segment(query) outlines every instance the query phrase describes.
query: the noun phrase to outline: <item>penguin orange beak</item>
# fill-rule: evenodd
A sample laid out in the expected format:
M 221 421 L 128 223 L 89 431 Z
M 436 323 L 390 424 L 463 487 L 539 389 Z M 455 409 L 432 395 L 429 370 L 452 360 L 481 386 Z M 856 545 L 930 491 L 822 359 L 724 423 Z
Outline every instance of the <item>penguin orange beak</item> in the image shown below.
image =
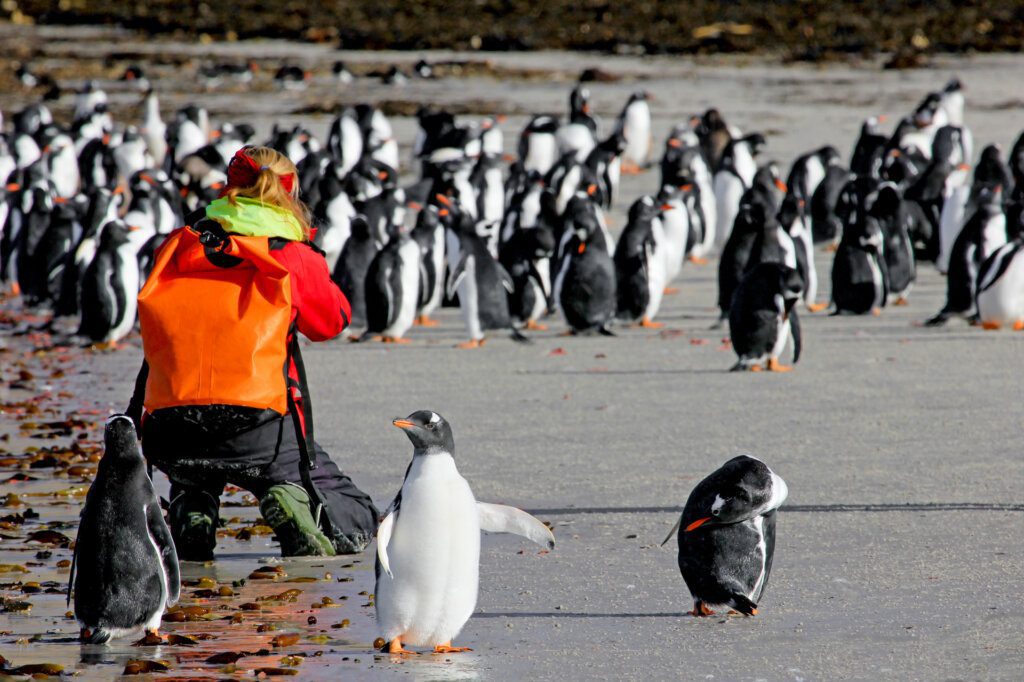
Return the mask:
M 780 179 L 775 179 L 775 185 L 780 191 L 784 193 L 788 191 L 786 183 Z
M 445 206 L 451 207 L 451 201 L 446 195 L 438 193 L 434 195 L 437 201 Z
M 673 205 L 668 203 L 665 203 L 660 206 L 660 210 L 664 212 L 665 211 L 673 210 L 674 206 Z
M 702 525 L 708 521 L 710 521 L 712 517 L 704 517 L 693 522 L 688 525 L 685 529 L 686 533 L 695 530 Z
M 392 423 L 396 427 L 404 429 L 414 428 L 418 425 L 407 419 L 394 419 Z

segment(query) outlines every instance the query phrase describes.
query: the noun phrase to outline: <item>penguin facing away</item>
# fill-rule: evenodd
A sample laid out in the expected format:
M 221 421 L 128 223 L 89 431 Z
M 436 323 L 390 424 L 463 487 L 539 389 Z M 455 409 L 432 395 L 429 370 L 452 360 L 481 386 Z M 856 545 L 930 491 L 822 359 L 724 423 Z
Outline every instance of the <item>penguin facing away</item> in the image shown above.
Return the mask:
M 435 654 L 470 650 L 451 646 L 452 639 L 459 633 L 475 609 L 479 577 L 480 531 L 516 533 L 548 549 L 554 549 L 554 536 L 544 524 L 524 511 L 508 506 L 477 502 L 467 481 L 459 473 L 454 462 L 454 441 L 451 426 L 443 417 L 429 410 L 420 410 L 403 419 L 395 419 L 392 424 L 404 430 L 415 448 L 399 493 L 386 512 L 377 532 L 375 606 L 380 637 L 374 645 L 393 654 L 414 654 L 403 645 L 433 646 Z
M 756 615 L 771 571 L 775 544 L 776 512 L 788 495 L 787 484 L 763 462 L 753 456 L 741 455 L 730 460 L 698 484 L 690 494 L 679 520 L 662 545 L 678 530 L 678 566 L 694 601 L 693 617 L 714 615 L 713 606 L 726 606 L 748 616 Z
M 74 602 L 74 613 L 81 629 L 80 637 L 83 642 L 102 644 L 114 637 L 128 636 L 145 630 L 149 639 L 156 636 L 165 608 L 177 602 L 180 591 L 180 576 L 176 551 L 139 447 L 134 423 L 126 415 L 114 415 L 105 424 L 105 451 L 82 511 L 70 579 Z
M 795 305 L 802 295 L 802 282 L 798 271 L 779 263 L 760 263 L 748 272 L 734 294 L 729 313 L 730 333 L 733 347 L 739 358 L 733 370 L 759 371 L 763 368 L 772 371 L 788 371 L 792 368 L 781 365 L 779 359 L 790 336 L 793 341 L 793 364 L 798 361 L 801 350 L 800 327 Z

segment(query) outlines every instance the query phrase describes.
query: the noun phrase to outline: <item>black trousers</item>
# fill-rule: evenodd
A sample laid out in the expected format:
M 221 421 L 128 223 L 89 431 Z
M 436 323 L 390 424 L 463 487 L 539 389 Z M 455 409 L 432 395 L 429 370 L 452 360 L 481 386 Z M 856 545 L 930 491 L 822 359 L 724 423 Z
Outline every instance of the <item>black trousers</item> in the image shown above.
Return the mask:
M 172 500 L 183 494 L 205 492 L 217 500 L 227 483 L 247 490 L 259 499 L 273 486 L 286 483 L 301 485 L 300 464 L 301 453 L 292 418 L 269 411 L 258 411 L 220 406 L 161 409 L 144 420 L 142 432 L 143 450 L 147 460 L 170 478 Z M 366 545 L 375 532 L 379 513 L 368 495 L 362 491 L 342 472 L 319 445 L 315 444 L 317 467 L 310 472 L 335 532 L 344 535 L 346 540 L 366 539 Z

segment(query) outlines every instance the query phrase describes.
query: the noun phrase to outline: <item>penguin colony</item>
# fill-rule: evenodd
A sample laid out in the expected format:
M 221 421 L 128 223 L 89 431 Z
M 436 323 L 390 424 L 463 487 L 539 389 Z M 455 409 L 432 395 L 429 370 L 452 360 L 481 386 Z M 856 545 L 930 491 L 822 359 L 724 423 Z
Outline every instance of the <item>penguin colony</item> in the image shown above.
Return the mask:
M 613 334 L 616 324 L 657 328 L 660 304 L 685 264 L 703 265 L 717 252 L 720 324 L 729 324 L 739 369 L 785 371 L 780 357 L 789 344 L 796 362 L 802 345 L 797 309 L 846 315 L 871 314 L 908 301 L 919 262 L 929 262 L 947 275 L 947 301 L 926 323 L 938 326 L 957 316 L 988 328 L 1024 328 L 1024 134 L 1004 162 L 1000 148 L 988 145 L 972 168 L 973 137 L 963 123 L 963 87 L 954 79 L 884 133 L 880 117 L 865 120 L 847 167 L 831 145 L 796 158 L 787 174 L 773 161 L 758 163 L 767 142 L 761 133 L 740 131 L 713 108 L 674 127 L 659 152 L 652 147 L 649 95 L 635 92 L 614 122 L 604 127 L 591 110 L 589 89 L 581 82 L 570 92 L 568 118 L 539 113 L 521 130 L 515 155 L 506 157 L 501 116 L 466 122 L 441 109 L 421 108 L 409 172 L 415 180 L 402 185 L 398 144 L 384 112 L 369 104 L 345 107 L 322 142 L 301 126 L 274 129 L 264 142 L 297 162 L 301 192 L 316 218 L 316 241 L 351 304 L 362 341 L 405 342 L 412 327 L 437 324 L 431 316 L 444 304 L 458 302 L 471 348 L 483 345 L 489 331 L 505 330 L 518 340 L 560 316 L 571 334 Z M 226 163 L 240 146 L 256 141 L 253 127 L 228 121 L 215 128 L 202 108 L 187 105 L 165 124 L 156 92 L 146 91 L 142 125 L 114 125 L 103 90 L 91 84 L 78 93 L 71 125 L 60 125 L 41 102 L 15 113 L 0 142 L 0 283 L 21 296 L 25 307 L 50 311 L 89 343 L 115 344 L 136 325 L 135 298 L 161 241 L 189 212 L 213 199 L 226 182 Z M 383 647 L 405 654 L 404 644 L 433 646 L 444 653 L 475 608 L 480 530 L 519 533 L 545 546 L 554 546 L 550 531 L 523 511 L 478 502 L 455 467 L 452 428 L 440 415 L 425 410 L 395 421 L 414 444 L 413 461 L 378 533 L 377 610 Z M 116 418 L 107 424 L 107 455 L 131 481 L 105 481 L 102 468 L 83 515 L 76 585 L 129 585 L 145 596 L 126 602 L 123 593 L 75 589 L 76 611 L 85 640 L 99 642 L 140 629 L 152 630 L 177 595 L 177 564 L 154 498 L 127 420 Z M 742 455 L 729 461 L 694 488 L 678 523 L 679 569 L 693 597 L 695 616 L 711 615 L 715 606 L 754 616 L 770 575 L 775 541 L 775 513 L 788 495 L 785 483 L 760 460 Z M 629 207 L 628 221 L 615 240 L 604 213 L 617 202 L 621 175 L 654 169 L 658 184 Z M 819 300 L 815 246 L 834 250 L 830 301 Z M 244 83 L 258 68 L 251 63 L 239 69 L 210 67 L 200 75 L 208 88 L 227 77 Z M 297 68 L 282 68 L 275 77 L 285 89 L 301 88 L 310 75 Z M 144 568 L 115 560 L 111 550 L 132 545 Z M 408 77 L 394 68 L 380 79 L 393 84 Z M 101 534 L 111 514 L 120 520 L 110 538 Z M 340 84 L 353 76 L 339 63 L 334 72 Z M 107 482 L 131 493 L 112 500 Z M 421 63 L 414 76 L 432 78 L 430 64 Z M 84 574 L 114 568 L 117 575 Z
M 568 116 L 535 114 L 521 131 L 515 155 L 506 155 L 501 117 L 461 121 L 442 109 L 421 107 L 410 162 L 403 168 L 391 124 L 381 110 L 367 103 L 342 108 L 322 142 L 301 126 L 273 128 L 268 140 L 256 140 L 252 126 L 227 121 L 215 128 L 202 108 L 187 105 L 165 124 L 157 96 L 136 66 L 128 81 L 146 88 L 140 125 L 114 124 L 103 89 L 90 83 L 77 93 L 71 125 L 60 125 L 42 102 L 14 113 L 0 144 L 0 284 L 22 296 L 25 307 L 51 311 L 58 328 L 75 332 L 84 342 L 113 345 L 135 327 L 136 297 L 163 237 L 224 188 L 227 160 L 243 144 L 262 142 L 288 155 L 298 166 L 302 198 L 311 206 L 317 230 L 315 241 L 353 306 L 354 340 L 406 342 L 413 327 L 436 325 L 433 315 L 443 305 L 459 305 L 469 348 L 483 346 L 489 332 L 504 330 L 519 342 L 560 316 L 570 334 L 613 334 L 616 324 L 658 328 L 657 312 L 685 263 L 704 264 L 717 252 L 719 324 L 729 324 L 738 369 L 786 370 L 780 356 L 788 344 L 799 357 L 799 311 L 878 315 L 885 306 L 907 304 L 919 263 L 928 262 L 947 275 L 947 303 L 925 322 L 935 327 L 956 316 L 987 328 L 1024 327 L 1021 207 L 1024 202 L 1024 135 L 1005 159 L 996 145 L 985 146 L 973 168 L 973 135 L 963 124 L 964 94 L 958 79 L 928 95 L 888 133 L 876 116 L 864 121 L 847 167 L 832 145 L 798 156 L 786 174 L 775 161 L 759 162 L 767 142 L 761 133 L 740 131 L 713 108 L 674 127 L 658 153 L 652 142 L 649 94 L 636 92 L 607 126 L 592 113 L 590 89 L 582 81 L 570 91 Z M 621 175 L 649 170 L 658 183 L 633 203 L 616 241 L 605 212 L 617 202 Z M 815 247 L 832 250 L 831 301 L 819 300 Z M 205 67 L 202 79 L 210 88 L 224 78 L 243 80 L 259 68 L 252 63 L 237 73 Z M 283 67 L 277 76 L 283 87 L 299 87 L 309 74 Z M 415 77 L 433 77 L 428 63 L 416 67 Z M 341 64 L 339 83 L 353 78 Z

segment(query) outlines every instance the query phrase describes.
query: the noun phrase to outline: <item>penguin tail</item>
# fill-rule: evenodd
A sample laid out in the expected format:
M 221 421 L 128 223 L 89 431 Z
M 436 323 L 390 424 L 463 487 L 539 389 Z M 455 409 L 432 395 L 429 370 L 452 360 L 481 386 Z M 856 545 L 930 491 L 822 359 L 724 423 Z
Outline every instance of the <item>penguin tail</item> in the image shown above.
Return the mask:
M 930 327 L 937 327 L 944 326 L 948 320 L 949 314 L 944 310 L 925 321 L 923 326 Z
M 99 644 L 105 644 L 111 639 L 112 635 L 110 631 L 103 628 L 97 628 L 93 629 L 87 628 L 83 628 L 80 634 L 80 641 L 84 643 Z
M 757 604 L 745 596 L 737 593 L 730 595 L 729 605 L 735 610 L 748 616 L 757 615 Z
M 530 339 L 519 330 L 512 326 L 510 328 L 510 336 L 512 340 L 518 343 L 529 344 L 533 341 Z

